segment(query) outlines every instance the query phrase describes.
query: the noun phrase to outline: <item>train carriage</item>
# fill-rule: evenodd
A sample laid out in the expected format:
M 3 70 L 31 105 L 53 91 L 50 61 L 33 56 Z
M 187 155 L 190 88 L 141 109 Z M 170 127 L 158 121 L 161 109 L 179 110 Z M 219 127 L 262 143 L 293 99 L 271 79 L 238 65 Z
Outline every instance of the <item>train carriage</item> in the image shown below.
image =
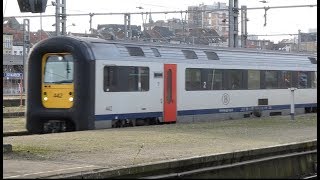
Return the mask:
M 295 113 L 303 113 L 315 111 L 317 106 L 317 97 L 316 90 L 317 76 L 316 57 L 299 54 L 259 51 L 243 49 L 218 48 L 207 46 L 165 45 L 145 43 L 123 42 L 110 41 L 99 39 L 61 36 L 47 39 L 42 41 L 35 46 L 30 54 L 27 64 L 27 131 L 34 133 L 81 130 L 165 123 L 195 122 L 222 119 L 230 119 L 254 116 L 285 115 L 290 113 L 291 94 L 288 88 L 296 87 L 295 96 Z

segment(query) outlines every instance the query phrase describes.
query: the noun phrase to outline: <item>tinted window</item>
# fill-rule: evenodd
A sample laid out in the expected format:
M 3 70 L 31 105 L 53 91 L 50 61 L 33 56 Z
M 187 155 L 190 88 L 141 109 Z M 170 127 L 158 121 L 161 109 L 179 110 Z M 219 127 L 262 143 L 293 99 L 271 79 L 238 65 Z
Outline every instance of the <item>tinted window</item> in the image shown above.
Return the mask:
M 186 69 L 186 90 L 197 90 L 201 89 L 201 70 L 199 69 L 193 69 L 190 68 Z
M 266 89 L 273 89 L 278 88 L 278 75 L 277 71 L 271 71 L 267 70 L 266 72 L 265 70 L 265 83 Z
M 307 72 L 303 72 L 302 71 L 298 72 L 298 88 L 307 88 L 307 84 L 308 80 L 307 76 L 308 78 Z
M 313 88 L 317 88 L 317 72 L 311 72 L 311 87 Z
M 222 88 L 222 82 L 223 72 L 222 70 L 212 69 L 205 69 L 191 68 L 187 68 L 186 71 L 186 79 L 185 83 L 187 92 L 188 91 L 197 90 L 221 90 Z
M 122 66 L 121 66 L 105 66 L 104 69 L 104 91 L 107 92 L 121 92 L 140 91 L 148 91 L 149 89 L 149 68 L 147 67 Z
M 243 89 L 243 70 L 226 70 L 227 76 L 226 76 L 228 80 L 227 81 L 227 85 L 226 89 L 230 89 L 234 90 L 239 89 Z
M 258 70 L 248 70 L 248 89 L 260 89 L 260 71 Z
M 167 89 L 167 98 L 166 96 L 167 103 L 171 103 L 172 101 L 172 71 L 170 68 L 167 72 L 167 87 L 166 85 Z
M 279 71 L 280 75 L 279 84 L 280 84 L 280 88 L 286 89 L 292 87 L 292 72 L 288 71 Z

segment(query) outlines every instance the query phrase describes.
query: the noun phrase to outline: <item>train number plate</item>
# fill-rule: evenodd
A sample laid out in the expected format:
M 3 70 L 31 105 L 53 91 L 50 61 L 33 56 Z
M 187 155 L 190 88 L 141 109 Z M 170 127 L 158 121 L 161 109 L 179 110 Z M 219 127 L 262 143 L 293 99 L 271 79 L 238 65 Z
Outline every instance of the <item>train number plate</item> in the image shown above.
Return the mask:
M 63 94 L 61 93 L 54 93 L 53 97 L 60 98 L 62 98 Z

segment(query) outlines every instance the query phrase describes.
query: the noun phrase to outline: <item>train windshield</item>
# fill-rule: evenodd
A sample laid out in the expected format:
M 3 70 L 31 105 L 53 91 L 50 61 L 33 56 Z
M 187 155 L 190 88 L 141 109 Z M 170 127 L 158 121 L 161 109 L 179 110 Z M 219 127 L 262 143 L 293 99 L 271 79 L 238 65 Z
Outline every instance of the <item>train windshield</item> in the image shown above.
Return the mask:
M 64 55 L 49 55 L 47 58 L 44 69 L 44 83 L 53 83 L 57 84 L 64 83 L 73 83 L 74 74 L 73 65 L 73 59 L 72 55 L 68 54 Z

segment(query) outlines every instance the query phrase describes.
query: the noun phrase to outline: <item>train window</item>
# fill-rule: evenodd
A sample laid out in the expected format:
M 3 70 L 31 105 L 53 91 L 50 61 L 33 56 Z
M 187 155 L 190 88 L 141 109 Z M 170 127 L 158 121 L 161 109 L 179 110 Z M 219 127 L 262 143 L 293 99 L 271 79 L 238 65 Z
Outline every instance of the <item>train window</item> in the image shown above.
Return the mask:
M 311 88 L 317 88 L 317 72 L 311 72 Z
M 64 56 L 56 55 L 49 55 L 45 64 L 44 75 L 44 83 L 72 83 L 73 81 L 73 59 L 72 55 L 62 55 Z
M 149 68 L 147 67 L 124 66 L 123 66 L 105 66 L 104 69 L 104 91 L 107 92 L 122 92 L 141 91 L 148 91 L 149 89 Z
M 225 85 L 227 85 L 226 89 L 232 90 L 243 89 L 243 70 L 226 70 L 226 74 L 227 82 L 226 80 L 227 84 Z
M 185 72 L 186 73 L 185 86 L 187 87 L 185 87 L 187 91 L 198 90 L 202 89 L 201 88 L 201 69 L 189 68 L 187 68 Z
M 156 58 L 157 57 L 161 57 L 161 55 L 157 48 L 151 48 L 151 49 L 153 52 Z
M 195 52 L 191 50 L 182 50 L 183 53 L 186 59 L 198 59 L 198 58 Z
M 223 71 L 218 69 L 202 69 L 192 68 L 188 68 L 186 69 L 186 73 L 185 86 L 187 91 L 204 90 L 221 90 L 222 88 L 222 84 L 223 80 L 222 79 L 223 75 Z
M 299 72 L 298 73 L 298 88 L 307 88 L 308 80 L 307 81 L 308 77 L 307 72 L 303 72 L 301 71 Z
M 126 46 L 126 48 L 128 51 L 131 57 L 132 56 L 145 56 L 143 50 L 139 47 L 132 47 Z
M 277 89 L 278 87 L 278 71 L 276 71 L 266 70 L 265 73 L 265 88 L 268 89 Z
M 167 89 L 167 98 L 166 96 L 167 103 L 171 103 L 172 101 L 172 71 L 170 68 L 167 73 L 167 87 L 166 85 Z
M 291 86 L 297 88 L 298 86 L 298 72 L 296 71 L 292 71 L 291 74 L 292 78 L 291 79 L 292 81 Z
M 314 77 L 314 72 L 309 71 L 308 73 L 307 71 L 307 88 L 313 88 L 314 80 L 313 81 Z
M 204 51 L 206 55 L 209 60 L 219 60 L 219 59 L 218 55 L 214 52 L 208 51 Z
M 248 89 L 260 89 L 260 71 L 258 70 L 248 70 Z
M 293 87 L 292 86 L 292 72 L 288 71 L 279 71 L 280 75 L 280 80 L 279 78 L 280 82 L 279 80 L 280 88 L 281 88 L 285 89 Z

